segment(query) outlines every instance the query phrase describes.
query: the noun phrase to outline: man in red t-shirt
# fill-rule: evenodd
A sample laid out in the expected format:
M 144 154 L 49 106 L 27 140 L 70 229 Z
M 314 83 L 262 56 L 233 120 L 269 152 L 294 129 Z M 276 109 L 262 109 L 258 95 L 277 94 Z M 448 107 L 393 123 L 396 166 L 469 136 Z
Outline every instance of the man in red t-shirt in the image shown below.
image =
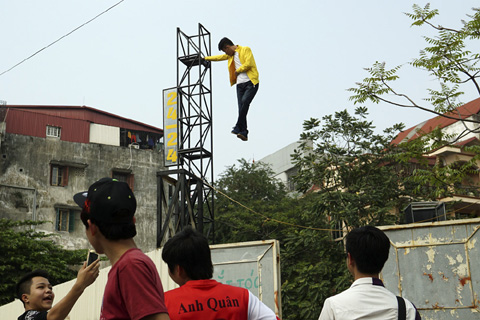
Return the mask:
M 188 226 L 168 241 L 163 248 L 162 259 L 167 263 L 170 277 L 181 287 L 165 292 L 165 299 L 170 318 L 174 320 L 191 320 L 195 319 L 210 320 L 220 320 L 224 319 L 235 320 L 273 320 L 278 319 L 273 311 L 264 304 L 247 289 L 223 284 L 213 280 L 213 267 L 209 245 L 204 235 Z
M 127 183 L 109 178 L 103 178 L 90 186 L 87 192 L 79 193 L 74 196 L 74 201 L 82 207 L 81 219 L 86 228 L 86 235 L 90 243 L 99 254 L 104 253 L 110 260 L 112 267 L 109 273 L 103 299 L 100 320 L 142 320 L 170 320 L 165 305 L 163 287 L 156 268 L 152 260 L 137 248 L 133 238 L 136 234 L 135 221 L 136 200 Z

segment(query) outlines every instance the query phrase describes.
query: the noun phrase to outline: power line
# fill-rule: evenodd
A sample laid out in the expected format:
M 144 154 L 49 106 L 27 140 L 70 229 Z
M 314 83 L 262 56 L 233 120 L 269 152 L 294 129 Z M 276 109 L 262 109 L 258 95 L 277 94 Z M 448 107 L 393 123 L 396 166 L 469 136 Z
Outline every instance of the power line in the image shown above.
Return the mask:
M 30 59 L 44 50 L 48 48 L 79 29 L 93 21 L 110 10 L 117 6 L 121 3 L 125 1 L 126 0 L 121 0 L 115 4 L 86 22 L 71 31 L 48 45 L 37 51 L 28 57 L 24 59 L 7 70 L 3 71 L 0 75 L 1 76 Z
M 216 188 L 209 184 L 206 180 L 202 179 L 205 184 L 213 190 L 220 194 L 231 201 L 239 205 L 249 211 L 265 219 L 265 221 L 272 221 L 281 224 L 303 229 L 308 229 L 318 231 L 341 232 L 345 232 L 345 229 L 337 229 L 319 228 L 300 225 L 295 224 L 271 218 L 250 208 L 236 200 L 232 198 Z M 455 213 L 476 204 L 480 204 L 480 201 L 476 201 L 456 210 L 453 210 L 452 213 Z M 425 222 L 436 222 L 432 220 L 439 218 L 438 217 L 429 218 L 424 220 L 414 222 L 415 224 Z

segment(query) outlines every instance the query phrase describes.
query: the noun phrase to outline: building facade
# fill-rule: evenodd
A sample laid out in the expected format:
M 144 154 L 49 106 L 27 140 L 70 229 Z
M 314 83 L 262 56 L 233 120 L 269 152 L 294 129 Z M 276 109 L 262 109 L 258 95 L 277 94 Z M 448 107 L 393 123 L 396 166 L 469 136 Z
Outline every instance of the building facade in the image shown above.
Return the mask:
M 435 199 L 439 202 L 450 204 L 450 209 L 447 215 L 451 218 L 473 218 L 480 217 L 480 161 L 473 158 L 478 155 L 468 150 L 468 146 L 476 146 L 480 145 L 480 97 L 457 108 L 451 112 L 431 118 L 399 133 L 392 143 L 397 144 L 417 139 L 423 139 L 425 135 L 436 129 L 440 129 L 450 143 L 425 155 L 429 160 L 431 165 L 436 164 L 442 166 L 452 166 L 452 168 L 460 168 L 463 164 L 471 161 L 475 162 L 476 170 L 470 170 L 464 180 L 456 186 L 455 192 L 451 196 Z
M 80 209 L 74 202 L 72 198 L 75 193 L 87 190 L 90 184 L 103 177 L 112 177 L 129 183 L 137 198 L 137 207 L 136 218 L 137 232 L 136 243 L 145 251 L 156 249 L 157 223 L 157 172 L 163 170 L 163 157 L 162 148 L 163 130 L 155 127 L 89 107 L 61 106 L 13 106 L 8 105 L 0 107 L 0 218 L 19 220 L 46 221 L 36 229 L 58 235 L 55 240 L 67 249 L 89 248 L 84 232 L 84 227 L 80 219 Z

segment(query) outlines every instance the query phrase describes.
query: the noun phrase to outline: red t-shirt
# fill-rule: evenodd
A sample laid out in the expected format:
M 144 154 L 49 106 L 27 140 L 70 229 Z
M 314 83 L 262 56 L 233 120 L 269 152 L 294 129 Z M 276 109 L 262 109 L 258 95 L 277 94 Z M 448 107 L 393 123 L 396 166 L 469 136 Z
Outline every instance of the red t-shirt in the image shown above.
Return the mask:
M 171 320 L 222 320 L 226 319 L 231 320 L 254 320 L 258 319 L 271 320 L 276 319 L 274 312 L 267 307 L 252 294 L 247 289 L 223 284 L 213 280 L 191 280 L 179 288 L 165 292 L 165 299 L 169 314 Z
M 121 257 L 112 267 L 108 275 L 108 280 L 105 288 L 100 319 L 105 320 L 113 319 L 118 320 L 127 319 L 138 320 L 149 315 L 160 313 L 166 313 L 167 309 L 165 305 L 163 288 L 155 265 L 152 260 L 139 249 L 134 248 L 127 251 Z

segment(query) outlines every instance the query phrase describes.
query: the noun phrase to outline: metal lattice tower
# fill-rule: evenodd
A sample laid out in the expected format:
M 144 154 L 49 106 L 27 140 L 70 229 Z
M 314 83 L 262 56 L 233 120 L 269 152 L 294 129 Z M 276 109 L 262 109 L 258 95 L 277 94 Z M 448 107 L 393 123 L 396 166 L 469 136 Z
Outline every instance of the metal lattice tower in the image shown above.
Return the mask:
M 210 186 L 213 185 L 213 166 L 212 85 L 210 63 L 202 58 L 211 54 L 211 34 L 199 23 L 197 35 L 188 36 L 177 27 L 177 87 L 164 94 L 164 106 L 171 106 L 169 111 L 164 112 L 164 117 L 171 120 L 168 125 L 164 122 L 165 132 L 165 157 L 170 165 L 176 165 L 176 169 L 163 171 L 158 173 L 158 184 L 157 209 L 159 213 L 157 230 L 162 230 L 157 236 L 157 247 L 161 246 L 166 240 L 186 226 L 191 224 L 214 242 L 214 218 L 213 191 Z M 172 119 L 177 115 L 176 124 Z M 166 218 L 162 226 L 163 216 Z

